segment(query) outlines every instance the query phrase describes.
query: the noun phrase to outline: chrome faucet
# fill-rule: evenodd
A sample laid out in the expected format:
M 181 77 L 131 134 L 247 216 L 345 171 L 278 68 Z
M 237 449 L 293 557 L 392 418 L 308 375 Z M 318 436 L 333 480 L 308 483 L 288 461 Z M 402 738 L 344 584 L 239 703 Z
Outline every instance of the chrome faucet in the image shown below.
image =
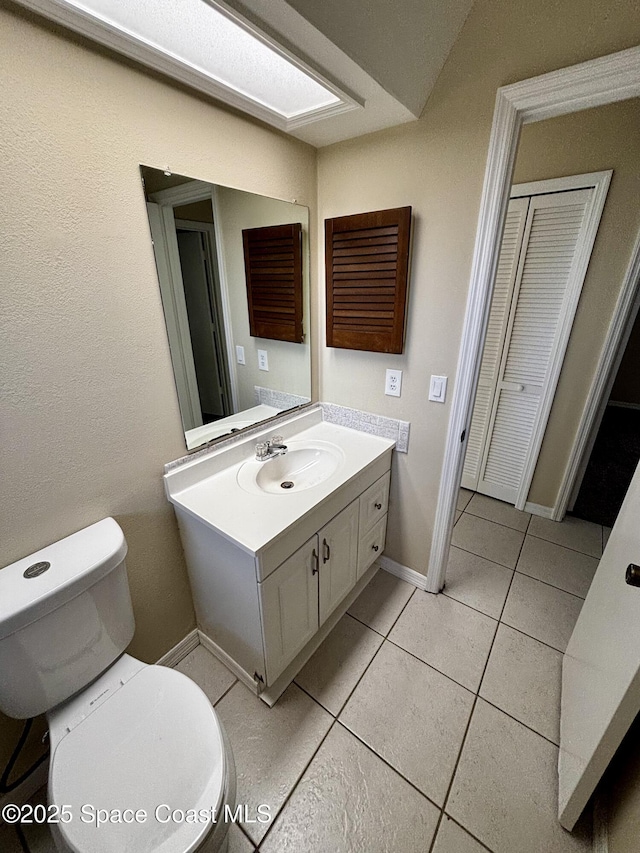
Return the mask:
M 272 438 L 264 442 L 260 442 L 256 444 L 256 461 L 264 462 L 283 454 L 287 452 L 287 446 L 283 444 L 283 436 L 275 434 Z

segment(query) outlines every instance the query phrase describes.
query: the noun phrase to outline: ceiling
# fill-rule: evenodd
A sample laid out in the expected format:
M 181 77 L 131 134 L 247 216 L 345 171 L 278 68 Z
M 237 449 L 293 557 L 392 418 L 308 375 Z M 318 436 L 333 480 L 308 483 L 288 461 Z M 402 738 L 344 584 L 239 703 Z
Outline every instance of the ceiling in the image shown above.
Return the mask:
M 418 119 L 471 7 L 472 0 L 259 0 L 190 0 L 178 5 L 171 0 L 142 0 L 123 4 L 118 0 L 16 0 L 23 5 L 111 49 L 254 116 L 317 147 Z M 254 43 L 246 60 L 241 56 L 230 31 L 229 60 L 221 59 L 222 48 L 215 39 L 235 26 L 240 41 Z M 258 95 L 245 88 L 246 71 L 253 65 Z M 295 92 L 308 93 L 314 102 L 307 110 Z

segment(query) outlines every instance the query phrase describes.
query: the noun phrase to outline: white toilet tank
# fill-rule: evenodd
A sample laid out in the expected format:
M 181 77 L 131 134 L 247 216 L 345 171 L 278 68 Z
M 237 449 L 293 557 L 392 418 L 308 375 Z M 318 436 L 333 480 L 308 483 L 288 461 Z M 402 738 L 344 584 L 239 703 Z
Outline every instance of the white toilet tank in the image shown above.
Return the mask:
M 29 718 L 48 711 L 82 689 L 104 671 L 124 652 L 134 634 L 134 620 L 124 559 L 128 548 L 123 533 L 115 519 L 107 518 L 0 570 L 0 710 L 12 718 Z

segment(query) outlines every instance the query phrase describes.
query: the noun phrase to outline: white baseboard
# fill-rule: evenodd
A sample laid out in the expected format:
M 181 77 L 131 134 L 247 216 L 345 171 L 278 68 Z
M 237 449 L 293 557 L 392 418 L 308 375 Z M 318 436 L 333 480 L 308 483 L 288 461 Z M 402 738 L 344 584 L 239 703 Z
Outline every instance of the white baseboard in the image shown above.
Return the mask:
M 377 561 L 381 568 L 393 575 L 407 582 L 420 589 L 427 590 L 427 579 L 425 575 L 399 563 L 386 556 L 380 556 Z
M 640 410 L 640 403 L 633 403 L 618 401 L 608 400 L 607 406 L 619 407 L 637 410 Z
M 248 687 L 257 695 L 258 691 L 256 682 L 252 675 L 239 666 L 223 649 L 204 633 L 198 629 L 199 642 L 216 657 Z
M 529 502 L 525 503 L 525 512 L 545 518 L 552 519 L 554 514 L 554 508 L 541 505 Z
M 593 853 L 608 853 L 608 811 L 604 795 L 596 795 L 594 799 L 593 814 L 593 840 L 592 847 Z
M 190 633 L 164 655 L 157 661 L 157 664 L 173 668 L 200 644 L 200 640 L 197 629 L 193 629 Z

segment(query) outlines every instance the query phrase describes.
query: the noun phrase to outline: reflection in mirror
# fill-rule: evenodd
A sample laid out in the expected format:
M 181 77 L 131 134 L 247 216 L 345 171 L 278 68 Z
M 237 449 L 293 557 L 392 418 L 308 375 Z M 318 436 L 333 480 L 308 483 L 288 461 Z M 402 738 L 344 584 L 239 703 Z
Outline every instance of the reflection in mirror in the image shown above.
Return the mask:
M 251 336 L 243 241 L 243 230 L 299 223 L 302 231 L 302 304 L 303 330 L 308 330 L 309 302 L 308 209 L 302 206 L 141 166 L 141 172 L 176 385 L 186 443 L 189 450 L 310 401 L 310 350 L 308 332 L 298 343 Z M 293 290 L 293 273 L 279 267 L 277 285 L 283 293 Z M 265 288 L 277 287 L 271 275 L 265 277 Z

